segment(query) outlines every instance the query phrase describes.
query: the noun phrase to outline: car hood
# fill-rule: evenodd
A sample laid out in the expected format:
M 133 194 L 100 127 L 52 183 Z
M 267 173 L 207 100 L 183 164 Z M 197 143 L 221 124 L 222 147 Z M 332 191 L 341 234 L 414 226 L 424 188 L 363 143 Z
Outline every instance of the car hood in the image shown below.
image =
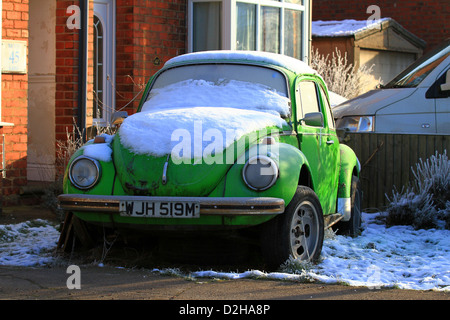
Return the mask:
M 231 108 L 203 108 L 167 109 L 150 112 L 143 112 L 137 113 L 125 119 L 115 137 L 113 144 L 113 157 L 119 180 L 127 194 L 162 196 L 207 196 L 219 183 L 240 154 L 258 139 L 276 128 L 278 132 L 287 123 L 278 116 L 264 112 L 253 111 Z
M 346 116 L 351 116 L 374 115 L 380 110 L 394 103 L 404 99 L 411 95 L 416 89 L 414 88 L 392 88 L 388 89 L 380 89 L 372 90 L 353 99 L 347 101 L 333 108 L 333 114 L 336 119 L 339 119 Z

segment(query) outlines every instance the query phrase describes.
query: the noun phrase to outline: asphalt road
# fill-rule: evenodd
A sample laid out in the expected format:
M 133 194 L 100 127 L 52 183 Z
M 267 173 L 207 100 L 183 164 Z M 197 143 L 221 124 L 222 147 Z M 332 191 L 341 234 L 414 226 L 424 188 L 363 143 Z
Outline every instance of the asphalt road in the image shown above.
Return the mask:
M 67 271 L 68 263 L 63 259 L 61 264 L 43 268 L 0 266 L 0 300 L 18 301 L 33 300 L 67 301 L 72 300 L 135 300 L 180 302 L 170 309 L 164 304 L 165 309 L 174 315 L 179 314 L 187 301 L 205 304 L 219 301 L 218 314 L 233 310 L 224 310 L 222 305 L 228 301 L 251 301 L 251 305 L 256 305 L 259 300 L 274 307 L 275 301 L 326 300 L 450 300 L 450 294 L 443 292 L 392 289 L 373 289 L 340 285 L 329 285 L 317 283 L 305 283 L 285 281 L 250 279 L 234 280 L 219 280 L 208 278 L 189 279 L 178 276 L 165 276 L 151 271 L 147 268 L 116 268 L 113 263 L 103 267 L 87 263 L 79 263 L 80 269 L 75 271 Z M 25 208 L 9 208 L 0 215 L 0 224 L 16 223 L 36 218 L 52 219 L 52 213 L 38 208 Z M 319 309 L 324 312 L 326 308 Z M 80 277 L 74 278 L 75 274 Z
M 304 283 L 284 281 L 249 279 L 235 280 L 217 280 L 209 278 L 186 279 L 182 277 L 161 275 L 146 269 L 126 269 L 107 266 L 103 267 L 93 266 L 80 266 L 78 279 L 74 279 L 75 272 L 67 270 L 67 266 L 44 268 L 36 268 L 0 266 L 0 299 L 5 300 L 116 300 L 411 300 L 450 300 L 450 294 L 442 292 L 392 289 L 374 289 L 337 285 L 327 285 L 316 283 Z

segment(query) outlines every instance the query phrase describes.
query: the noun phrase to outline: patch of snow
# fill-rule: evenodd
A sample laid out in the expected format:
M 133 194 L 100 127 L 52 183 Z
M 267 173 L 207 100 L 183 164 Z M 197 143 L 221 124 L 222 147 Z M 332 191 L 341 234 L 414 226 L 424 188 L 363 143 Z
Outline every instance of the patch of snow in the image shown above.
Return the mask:
M 211 51 L 205 51 L 185 54 L 173 58 L 166 62 L 165 66 L 169 66 L 180 63 L 189 61 L 212 60 L 220 59 L 221 60 L 242 60 L 252 62 L 260 62 L 273 64 L 287 69 L 300 74 L 316 74 L 317 72 L 302 61 L 288 56 L 268 52 L 256 51 L 243 51 L 239 50 L 235 51 L 229 50 L 215 50 Z
M 425 230 L 415 230 L 409 226 L 397 226 L 388 228 L 376 222 L 376 215 L 364 213 L 364 230 L 360 236 L 355 238 L 343 236 L 336 236 L 326 239 L 324 243 L 320 262 L 299 272 L 265 272 L 257 270 L 252 270 L 244 272 L 220 272 L 211 270 L 192 272 L 187 276 L 195 278 L 208 277 L 208 278 L 237 279 L 250 278 L 295 281 L 317 281 L 332 284 L 340 283 L 352 286 L 364 286 L 374 290 L 385 287 L 396 287 L 401 289 L 422 290 L 450 291 L 450 231 L 433 229 Z M 153 272 L 166 273 L 165 270 L 154 269 Z
M 114 135 L 103 134 L 99 135 L 105 138 L 105 143 L 90 143 L 86 144 L 80 148 L 83 152 L 83 155 L 87 156 L 100 161 L 107 162 L 112 161 L 112 152 L 111 143 L 113 139 Z M 92 142 L 93 140 L 87 141 Z
M 233 108 L 268 112 L 275 115 L 287 116 L 290 113 L 289 98 L 278 92 L 268 87 L 261 84 L 234 80 L 227 80 L 220 83 L 215 83 L 203 80 L 192 80 L 192 79 L 175 83 L 162 88 L 152 89 L 149 99 L 143 104 L 142 111 L 157 111 L 160 109 L 169 109 L 199 107 L 210 107 Z
M 319 20 L 312 22 L 312 36 L 323 37 L 329 37 L 348 36 L 353 35 L 358 32 L 372 28 L 377 28 L 382 22 L 391 19 L 389 18 L 383 18 L 376 20 L 355 20 L 351 19 L 335 21 L 336 20 L 324 21 Z
M 56 246 L 59 237 L 59 233 L 54 226 L 45 220 L 37 219 L 37 220 L 8 225 L 0 225 L 0 265 L 25 266 L 40 266 L 50 264 L 53 260 L 52 253 Z

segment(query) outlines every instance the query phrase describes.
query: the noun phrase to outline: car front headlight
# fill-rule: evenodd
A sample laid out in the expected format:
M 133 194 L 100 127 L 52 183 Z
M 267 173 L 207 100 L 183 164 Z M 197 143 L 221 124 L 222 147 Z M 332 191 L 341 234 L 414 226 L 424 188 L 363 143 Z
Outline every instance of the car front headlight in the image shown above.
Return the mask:
M 353 117 L 345 117 L 336 121 L 336 127 L 340 129 L 345 129 L 352 132 L 373 132 L 374 130 L 374 117 L 372 116 L 355 116 Z
M 250 189 L 260 191 L 266 190 L 272 186 L 276 181 L 278 177 L 278 167 L 275 161 L 267 156 L 262 155 L 258 155 L 249 159 L 245 165 L 242 172 L 243 177 L 244 181 Z
M 88 189 L 92 187 L 96 184 L 100 177 L 101 173 L 100 166 L 97 160 L 84 156 L 80 156 L 73 161 L 70 166 L 69 171 L 69 178 L 73 185 L 80 189 Z

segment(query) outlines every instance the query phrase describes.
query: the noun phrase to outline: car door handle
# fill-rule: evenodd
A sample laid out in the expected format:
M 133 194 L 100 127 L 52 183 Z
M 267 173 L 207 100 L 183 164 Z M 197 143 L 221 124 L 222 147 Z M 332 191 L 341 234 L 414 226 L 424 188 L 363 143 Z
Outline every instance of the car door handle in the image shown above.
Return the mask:
M 328 140 L 325 142 L 329 145 L 334 144 L 334 140 Z

